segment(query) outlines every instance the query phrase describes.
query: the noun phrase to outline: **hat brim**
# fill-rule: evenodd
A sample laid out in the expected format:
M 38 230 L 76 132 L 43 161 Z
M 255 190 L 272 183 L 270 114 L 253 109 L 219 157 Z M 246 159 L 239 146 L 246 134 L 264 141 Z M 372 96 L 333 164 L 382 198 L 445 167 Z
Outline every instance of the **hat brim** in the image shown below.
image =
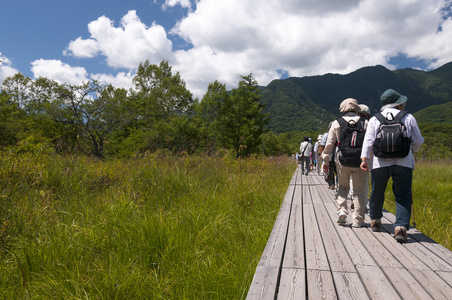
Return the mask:
M 407 96 L 401 95 L 399 99 L 394 103 L 398 104 L 403 104 L 407 102 Z

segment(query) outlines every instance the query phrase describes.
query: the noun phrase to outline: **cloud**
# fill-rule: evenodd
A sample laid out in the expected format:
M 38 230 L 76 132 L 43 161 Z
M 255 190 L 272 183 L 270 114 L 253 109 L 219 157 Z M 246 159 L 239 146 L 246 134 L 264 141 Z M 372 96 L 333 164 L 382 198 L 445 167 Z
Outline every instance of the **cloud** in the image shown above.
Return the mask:
M 74 85 L 80 84 L 89 80 L 87 71 L 82 67 L 73 67 L 58 60 L 48 60 L 40 59 L 32 62 L 32 67 L 31 69 L 33 73 L 35 78 L 44 77 L 54 80 L 59 83 L 66 83 Z
M 100 17 L 96 20 L 89 23 L 88 28 L 91 35 L 88 39 L 77 38 L 76 40 L 70 42 L 64 53 L 70 55 L 81 58 L 91 58 L 98 55 L 104 55 L 108 66 L 116 68 L 136 69 L 140 63 L 148 59 L 153 63 L 158 63 L 163 60 L 169 60 L 172 56 L 172 43 L 167 37 L 165 29 L 161 26 L 154 23 L 149 27 L 142 23 L 134 10 L 130 10 L 120 21 L 120 27 L 115 27 L 113 21 L 104 16 Z
M 131 72 L 127 73 L 123 72 L 119 72 L 116 76 L 109 74 L 93 74 L 92 73 L 91 78 L 100 82 L 101 84 L 106 85 L 110 84 L 117 88 L 123 88 L 127 90 L 133 87 L 132 80 L 134 76 Z
M 2 55 L 0 51 L 0 83 L 4 81 L 7 77 L 13 76 L 15 74 L 19 72 L 19 71 L 13 68 L 12 69 L 11 62 L 7 57 L 3 56 Z
M 165 2 L 162 6 L 162 9 L 165 10 L 166 10 L 167 7 L 174 7 L 178 5 L 182 6 L 181 7 L 190 9 L 191 8 L 191 4 L 190 0 L 165 0 Z
M 193 45 L 193 49 L 176 52 L 177 66 L 190 88 L 200 89 L 204 83 L 204 91 L 208 83 L 201 80 L 213 75 L 210 81 L 223 79 L 232 85 L 236 74 L 245 74 L 251 70 L 259 83 L 265 85 L 277 76 L 279 70 L 298 77 L 331 73 L 345 74 L 364 66 L 380 64 L 392 69 L 396 68 L 389 63 L 390 58 L 402 54 L 422 60 L 436 62 L 430 66 L 438 66 L 452 59 L 452 46 L 449 38 L 452 34 L 451 20 L 442 20 L 441 8 L 445 6 L 447 1 L 435 0 L 431 1 L 413 0 L 396 1 L 388 0 L 359 0 L 337 1 L 291 0 L 282 2 L 274 0 L 263 1 L 253 0 L 248 1 L 232 0 L 219 2 L 215 0 L 199 0 L 194 11 L 188 13 L 171 31 Z M 440 23 L 442 28 L 442 32 L 437 32 Z
M 435 68 L 452 60 L 452 17 L 450 13 L 451 0 L 346 0 L 342 1 L 290 0 L 285 1 L 273 0 L 230 0 L 226 1 L 208 0 L 198 0 L 194 2 L 187 0 L 166 0 L 161 8 L 180 6 L 187 9 L 185 17 L 179 20 L 173 28 L 165 28 L 155 23 L 148 25 L 142 22 L 135 11 L 129 11 L 120 21 L 119 27 L 105 15 L 87 24 L 91 36 L 86 39 L 79 37 L 69 43 L 64 54 L 86 59 L 103 56 L 109 67 L 129 69 L 128 73 L 121 72 L 116 75 L 94 74 L 92 78 L 126 87 L 139 63 L 149 58 L 151 63 L 158 64 L 163 60 L 168 60 L 174 71 L 179 71 L 187 86 L 195 96 L 202 97 L 209 83 L 215 80 L 226 83 L 228 89 L 235 88 L 239 75 L 248 75 L 251 71 L 261 86 L 282 75 L 299 77 L 332 73 L 346 74 L 362 67 L 380 64 L 394 70 L 397 66 L 390 63 L 391 58 L 401 55 L 428 63 L 430 68 Z M 184 39 L 184 48 L 173 49 L 172 39 Z M 88 75 L 82 72 L 78 76 L 82 78 Z M 67 66 L 68 73 L 75 70 Z

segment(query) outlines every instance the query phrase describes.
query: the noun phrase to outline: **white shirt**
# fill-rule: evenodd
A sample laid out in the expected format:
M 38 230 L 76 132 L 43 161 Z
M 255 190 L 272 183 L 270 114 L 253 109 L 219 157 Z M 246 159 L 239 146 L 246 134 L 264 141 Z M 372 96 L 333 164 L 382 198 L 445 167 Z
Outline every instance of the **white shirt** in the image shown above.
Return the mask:
M 411 137 L 411 148 L 409 154 L 403 158 L 385 158 L 373 157 L 372 162 L 369 162 L 370 170 L 393 165 L 397 165 L 414 169 L 414 161 L 413 152 L 418 152 L 424 141 L 419 128 L 415 119 L 411 114 L 406 114 L 402 120 L 407 129 L 407 136 Z M 373 151 L 373 146 L 380 124 L 379 120 L 374 116 L 369 121 L 365 136 L 361 154 L 361 158 L 370 158 Z M 389 113 L 392 113 L 394 117 L 401 111 L 396 108 L 386 108 L 381 112 L 386 118 Z

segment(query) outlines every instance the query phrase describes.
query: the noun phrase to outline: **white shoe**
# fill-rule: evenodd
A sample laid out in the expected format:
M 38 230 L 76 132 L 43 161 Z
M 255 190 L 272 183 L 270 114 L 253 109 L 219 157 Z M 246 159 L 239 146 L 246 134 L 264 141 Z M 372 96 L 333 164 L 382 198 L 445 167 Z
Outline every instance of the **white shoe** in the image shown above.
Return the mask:
M 338 216 L 337 223 L 340 224 L 346 224 L 347 222 L 346 223 L 347 213 L 344 211 L 340 211 L 339 213 L 338 211 Z
M 360 228 L 364 225 L 363 224 L 355 223 L 355 221 L 352 225 L 353 228 Z

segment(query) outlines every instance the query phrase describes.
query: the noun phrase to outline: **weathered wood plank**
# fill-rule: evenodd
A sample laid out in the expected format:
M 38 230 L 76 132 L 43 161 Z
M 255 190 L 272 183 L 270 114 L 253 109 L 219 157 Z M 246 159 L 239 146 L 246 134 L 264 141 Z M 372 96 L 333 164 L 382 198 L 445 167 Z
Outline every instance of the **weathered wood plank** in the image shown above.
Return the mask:
M 254 275 L 253 280 L 247 295 L 246 300 L 273 300 L 275 297 L 277 286 L 279 271 L 279 267 L 265 265 L 267 266 L 258 266 Z
M 296 185 L 295 191 L 288 231 L 287 239 L 283 263 L 283 268 L 287 268 L 296 269 L 300 268 L 303 269 L 305 268 L 305 259 L 303 233 L 303 219 L 301 198 L 301 194 L 302 186 Z
M 406 269 L 400 268 L 384 268 L 383 271 L 391 282 L 393 286 L 399 294 L 404 299 L 413 299 L 422 300 L 433 299 L 427 292 Z
M 370 295 L 371 299 L 376 299 L 387 300 L 389 299 L 394 300 L 401 299 L 385 275 L 379 267 L 359 266 L 358 265 L 357 270 L 360 277 Z
M 305 240 L 306 262 L 306 268 L 309 270 L 330 270 L 324 246 L 320 233 L 320 232 L 315 215 L 314 209 L 312 204 L 303 204 L 303 214 L 305 233 Z
M 260 266 L 268 265 L 277 267 L 281 266 L 282 259 L 287 233 L 290 214 L 292 203 L 295 187 L 295 185 L 290 185 L 286 193 L 276 220 L 265 248 L 262 255 L 261 259 L 259 263 Z
M 308 294 L 309 299 L 338 299 L 335 288 L 331 272 L 326 271 L 314 270 L 307 270 Z
M 335 227 L 337 225 L 332 222 L 323 204 L 320 200 L 315 186 L 310 187 L 313 202 L 318 224 L 326 253 L 332 271 L 341 272 L 356 272 L 353 262 L 352 262 L 348 253 L 339 237 Z
M 445 281 L 436 273 L 431 271 L 408 270 L 416 279 L 423 288 L 431 295 L 433 299 L 452 299 L 452 287 Z
M 392 252 L 387 249 L 388 245 L 384 245 L 374 236 L 380 234 L 389 234 L 385 232 L 377 232 L 375 233 L 370 231 L 363 227 L 361 228 L 353 229 L 353 230 L 357 236 L 361 241 L 361 242 L 366 248 L 369 253 L 374 259 L 379 266 L 384 267 L 396 267 L 401 268 L 402 266 L 398 261 L 393 255 Z
M 293 300 L 306 299 L 306 289 L 307 291 L 306 282 L 306 274 L 304 269 L 291 269 L 283 268 L 281 275 L 281 279 L 277 299 L 286 300 Z
M 363 300 L 370 299 L 357 273 L 333 272 L 333 279 L 336 287 L 336 291 L 339 299 L 359 300 Z
M 346 248 L 351 258 L 354 265 L 365 266 L 377 266 L 376 262 L 359 239 L 357 237 L 354 230 L 353 230 L 348 226 L 342 226 L 336 225 L 336 230 L 340 238 L 346 246 Z M 337 215 L 335 209 L 335 204 L 331 203 L 325 203 L 325 207 L 326 207 L 332 221 L 336 223 Z

